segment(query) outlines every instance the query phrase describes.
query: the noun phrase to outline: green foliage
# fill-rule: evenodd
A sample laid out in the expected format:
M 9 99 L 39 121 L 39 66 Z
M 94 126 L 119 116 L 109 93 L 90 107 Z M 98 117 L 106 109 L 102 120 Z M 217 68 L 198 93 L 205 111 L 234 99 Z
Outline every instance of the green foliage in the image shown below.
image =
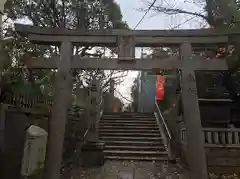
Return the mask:
M 113 0 L 90 0 L 86 1 L 80 0 L 81 1 L 73 0 L 69 0 L 61 1 L 63 0 L 47 1 L 41 1 L 45 3 L 39 3 L 39 0 L 34 0 L 30 1 L 26 0 L 8 0 L 6 8 L 6 12 L 11 19 L 15 20 L 24 18 L 30 20 L 32 24 L 36 26 L 51 27 L 56 27 L 63 26 L 69 28 L 95 29 L 106 28 L 116 28 L 116 26 L 124 27 L 125 22 L 122 21 L 122 16 L 120 8 Z
M 35 25 L 33 26 L 48 27 L 64 27 L 74 29 L 84 29 L 91 30 L 117 28 L 128 28 L 127 23 L 122 21 L 122 14 L 119 5 L 112 0 L 90 0 L 86 1 L 80 0 L 64 0 L 66 1 L 58 0 L 53 1 L 43 0 L 8 0 L 5 6 L 5 13 L 11 20 L 16 21 L 20 20 Z M 28 70 L 23 66 L 27 63 L 31 63 L 28 59 L 31 57 L 48 57 L 59 53 L 58 47 L 41 46 L 32 44 L 25 38 L 20 37 L 11 26 L 7 26 L 4 37 L 13 37 L 12 40 L 4 41 L 3 44 L 4 49 L 0 47 L 0 51 L 5 50 L 3 54 L 8 55 L 3 66 L 4 70 L 3 74 L 6 78 L 5 84 L 11 85 L 19 93 L 21 93 L 22 86 L 34 90 L 36 94 L 40 91 L 46 95 L 51 95 L 54 91 L 54 80 L 56 72 L 55 71 L 41 70 Z M 72 73 L 74 80 L 74 87 L 79 87 L 83 85 L 82 81 L 90 81 L 94 78 L 102 79 L 106 81 L 107 76 L 103 70 L 91 71 L 82 71 L 77 69 L 72 71 Z M 76 53 L 83 56 L 88 56 L 101 57 L 103 54 L 103 50 L 99 49 L 96 53 L 91 53 L 90 50 L 94 47 L 76 47 Z M 13 67 L 21 67 L 23 68 L 17 73 Z M 33 86 L 37 88 L 38 89 L 34 89 Z
M 123 22 L 120 7 L 112 0 L 45 0 L 8 0 L 5 7 L 5 12 L 8 18 L 14 21 L 23 21 L 39 27 L 63 27 L 73 29 L 98 30 L 116 28 L 128 28 L 126 22 Z M 6 32 L 4 38 L 13 37 L 12 40 L 4 41 L 5 45 L 0 46 L 0 52 L 4 51 L 4 54 L 8 57 L 4 66 L 3 77 L 1 83 L 3 92 L 14 94 L 26 94 L 34 96 L 40 93 L 46 96 L 51 96 L 54 92 L 54 82 L 56 71 L 42 70 L 30 70 L 26 69 L 25 64 L 31 62 L 32 57 L 50 57 L 53 55 L 59 54 L 59 48 L 55 46 L 41 46 L 32 44 L 25 38 L 20 37 L 10 25 L 5 30 Z M 74 83 L 74 90 L 79 87 L 83 86 L 85 81 L 87 87 L 91 80 L 96 78 L 101 80 L 103 84 L 101 85 L 105 88 L 109 82 L 109 79 L 113 77 L 116 81 L 122 78 L 122 73 L 112 73 L 106 74 L 103 70 L 85 71 L 74 69 L 72 72 Z M 78 145 L 76 138 L 80 138 L 84 135 L 71 130 L 66 132 L 67 139 L 66 137 L 67 144 L 64 145 L 65 150 L 63 156 L 70 158 L 74 156 L 74 152 Z M 103 56 L 105 51 L 99 48 L 95 53 L 90 51 L 93 47 L 85 47 L 79 46 L 74 49 L 75 53 L 82 56 L 99 57 Z M 69 126 L 69 128 L 80 127 L 75 124 Z
M 9 67 L 11 64 L 10 56 L 9 55 L 8 50 L 7 46 L 8 48 L 6 41 L 2 40 L 0 40 L 0 46 L 1 62 L 1 68 L 0 70 L 3 70 Z

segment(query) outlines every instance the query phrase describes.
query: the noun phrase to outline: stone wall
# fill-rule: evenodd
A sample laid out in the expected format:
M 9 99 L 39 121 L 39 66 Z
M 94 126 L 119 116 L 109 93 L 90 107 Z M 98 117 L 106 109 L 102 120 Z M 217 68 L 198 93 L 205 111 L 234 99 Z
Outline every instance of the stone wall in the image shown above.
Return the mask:
M 228 106 L 200 106 L 200 110 L 202 125 L 204 127 L 209 127 L 207 128 L 216 127 L 226 127 L 225 124 L 229 124 L 230 122 L 230 107 Z
M 0 137 L 1 141 L 0 146 L 0 166 L 3 171 L 0 171 L 0 178 L 3 178 L 4 172 L 6 167 L 12 170 L 11 172 L 7 172 L 10 178 L 18 178 L 19 174 L 20 174 L 21 160 L 22 157 L 26 130 L 30 125 L 36 125 L 48 131 L 48 122 L 49 116 L 46 112 L 45 115 L 33 113 L 29 113 L 30 110 L 25 111 L 22 109 L 12 109 L 8 110 L 4 110 L 4 115 L 1 115 L 0 118 L 1 124 L 5 126 L 1 126 Z M 65 137 L 63 157 L 64 161 L 68 161 L 72 156 L 79 143 L 83 142 L 83 137 L 87 129 L 86 120 L 84 116 L 84 111 L 81 111 L 75 108 L 70 110 L 69 109 L 68 122 L 66 128 Z M 15 175 L 11 176 L 9 175 L 15 173 Z
M 6 111 L 5 116 L 5 126 L 3 138 L 2 155 L 0 160 L 1 164 L 0 164 L 3 171 L 0 175 L 0 178 L 12 179 L 19 178 L 20 176 L 21 161 L 23 154 L 25 135 L 26 126 L 27 122 L 27 116 L 20 112 L 16 111 L 14 112 L 10 111 Z
M 207 161 L 208 167 L 240 167 L 240 152 L 239 148 L 227 148 L 223 146 L 224 147 L 205 147 L 206 157 L 207 155 Z M 188 158 L 186 151 L 187 151 L 187 147 L 186 143 L 181 143 L 181 147 L 180 156 L 181 161 L 185 166 L 189 167 L 188 163 L 186 162 L 188 161 L 187 156 Z
M 206 151 L 208 166 L 220 167 L 240 167 L 240 152 L 239 148 L 224 148 L 226 147 L 218 148 L 209 147 L 205 149 Z

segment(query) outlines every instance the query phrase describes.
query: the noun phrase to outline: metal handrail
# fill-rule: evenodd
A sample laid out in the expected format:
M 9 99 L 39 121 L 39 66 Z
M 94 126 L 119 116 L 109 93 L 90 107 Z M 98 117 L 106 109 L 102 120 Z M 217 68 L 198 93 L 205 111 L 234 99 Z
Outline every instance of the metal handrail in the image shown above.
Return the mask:
M 97 106 L 101 106 L 103 102 L 103 99 L 101 97 L 101 101 L 100 101 L 98 105 L 97 103 Z
M 83 136 L 83 139 L 84 141 L 89 131 L 89 127 L 85 132 Z
M 157 112 L 160 117 L 163 124 L 164 128 L 165 129 L 169 139 L 171 140 L 172 138 L 171 134 L 165 121 L 160 109 L 156 100 L 155 99 L 155 103 L 157 110 Z
M 99 109 L 98 107 L 99 112 L 98 110 L 99 114 L 99 119 L 100 119 L 103 113 L 103 108 L 102 103 L 103 105 L 103 99 L 101 97 L 101 100 L 99 104 L 98 105 Z

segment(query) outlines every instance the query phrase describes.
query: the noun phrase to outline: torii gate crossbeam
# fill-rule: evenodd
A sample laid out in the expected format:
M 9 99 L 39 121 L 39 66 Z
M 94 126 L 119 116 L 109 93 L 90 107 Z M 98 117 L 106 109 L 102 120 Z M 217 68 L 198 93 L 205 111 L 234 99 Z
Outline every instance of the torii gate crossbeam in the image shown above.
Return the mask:
M 138 58 L 83 58 L 77 55 L 73 55 L 71 62 L 71 68 L 75 69 L 92 70 L 96 69 L 117 70 L 137 70 L 141 71 L 157 69 L 183 69 L 185 64 L 181 61 L 179 56 L 171 56 L 165 59 L 158 59 L 146 58 L 142 59 Z M 228 68 L 225 59 L 216 59 L 206 60 L 204 57 L 196 56 L 192 59 L 192 63 L 194 70 L 227 70 Z M 56 69 L 60 58 L 60 56 L 56 56 L 49 58 L 42 59 L 44 58 L 30 58 L 27 60 L 25 60 L 25 65 L 29 68 L 37 69 L 41 68 L 46 69 Z

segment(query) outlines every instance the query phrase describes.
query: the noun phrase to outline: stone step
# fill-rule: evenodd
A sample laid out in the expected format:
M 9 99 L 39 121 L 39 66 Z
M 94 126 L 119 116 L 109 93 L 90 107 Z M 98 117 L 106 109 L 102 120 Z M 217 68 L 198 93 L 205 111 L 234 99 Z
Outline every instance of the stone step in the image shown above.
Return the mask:
M 134 137 L 138 136 L 141 137 L 139 136 L 150 137 L 161 137 L 160 131 L 159 133 L 130 133 L 126 132 L 118 133 L 120 132 L 116 133 L 115 131 L 115 133 L 109 132 L 111 133 L 100 132 L 99 135 L 104 137 L 111 136 L 121 136 L 125 137 L 126 136 L 130 136 Z
M 116 130 L 120 129 L 121 130 L 125 129 L 129 130 L 127 129 L 133 130 L 137 130 L 135 129 L 142 130 L 158 130 L 157 124 L 156 126 L 133 126 L 135 125 L 131 126 L 119 126 L 103 125 L 99 125 L 99 128 L 100 130 L 105 129 L 111 129 Z
M 123 115 L 119 114 L 104 114 L 101 116 L 108 117 L 123 117 L 121 118 L 135 117 L 145 118 L 146 117 L 155 118 L 155 115 L 154 114 L 144 115 L 139 114 L 131 115 L 121 114 Z
M 111 120 L 107 119 L 109 120 L 102 119 L 101 121 L 100 119 L 100 123 L 110 123 L 115 124 L 116 122 L 116 124 L 120 123 L 124 123 L 137 124 L 156 124 L 156 120 L 130 120 L 132 119 L 128 120 L 121 120 L 123 119 L 119 120 L 121 119 L 117 120 Z
M 129 128 L 120 128 L 118 129 L 114 128 L 116 129 L 106 128 L 108 129 L 99 128 L 99 132 L 102 133 L 131 133 L 135 134 L 136 132 L 136 134 L 141 133 L 160 133 L 158 128 L 154 129 L 137 129 L 133 128 L 135 129 L 131 128 L 133 129 Z
M 154 113 L 150 112 L 144 112 L 146 113 L 142 112 L 144 113 L 138 112 L 104 112 L 103 115 L 105 116 L 106 115 L 121 116 L 154 116 Z
M 155 157 L 166 156 L 167 154 L 167 152 L 163 151 L 136 151 L 136 150 L 134 151 L 130 150 L 132 151 L 126 150 L 104 150 L 104 154 L 108 156 L 142 156 Z
M 122 156 L 105 156 L 104 158 L 107 160 L 126 160 L 133 161 L 131 160 L 144 161 L 167 161 L 168 159 L 168 157 L 167 156 L 159 157 L 147 157 L 131 156 L 126 156 L 128 157 Z
M 105 156 L 105 159 L 114 160 L 130 160 L 153 161 L 155 160 L 160 161 L 164 161 L 168 159 L 167 153 L 158 127 L 153 113 L 104 113 L 104 114 L 99 124 L 99 128 L 98 129 L 100 138 L 105 144 L 104 152 Z
M 154 127 L 158 125 L 155 123 L 150 124 L 152 123 L 144 124 L 140 123 L 134 124 L 136 123 L 99 123 L 99 126 L 114 126 L 121 127 L 130 126 L 131 127 L 132 126 L 133 127 L 137 126 L 142 127 L 140 126 Z
M 120 120 L 121 119 L 126 120 L 124 119 L 129 120 L 131 119 L 136 120 L 146 120 L 144 119 L 149 120 L 156 120 L 154 116 L 125 116 L 127 117 L 121 116 L 102 116 L 102 119 L 107 119 L 111 120 L 113 119 Z
M 154 116 L 125 116 L 127 117 L 119 116 L 102 116 L 102 119 L 115 120 L 121 120 L 119 119 L 126 120 L 132 120 L 130 119 L 135 120 L 153 120 L 151 121 L 155 120 L 154 121 L 156 120 Z
M 164 145 L 158 146 L 140 146 L 124 145 L 120 146 L 110 145 L 105 145 L 105 149 L 108 150 L 125 150 L 132 151 L 130 150 L 137 151 L 135 150 L 140 151 L 165 151 L 165 149 Z
M 111 145 L 122 146 L 126 145 L 139 146 L 161 146 L 163 145 L 163 141 L 162 140 L 156 141 L 158 142 L 154 141 L 140 141 L 128 140 L 124 141 L 118 140 L 120 141 L 112 140 L 105 141 L 101 140 L 106 144 L 104 145 Z
M 124 141 L 128 140 L 132 141 L 136 140 L 134 141 L 156 141 L 154 142 L 161 141 L 162 139 L 162 137 L 137 137 L 133 136 L 129 137 L 117 136 L 108 136 L 106 137 L 100 137 L 100 140 L 106 141 L 110 141 L 114 140 L 117 141 L 121 140 L 119 141 Z

